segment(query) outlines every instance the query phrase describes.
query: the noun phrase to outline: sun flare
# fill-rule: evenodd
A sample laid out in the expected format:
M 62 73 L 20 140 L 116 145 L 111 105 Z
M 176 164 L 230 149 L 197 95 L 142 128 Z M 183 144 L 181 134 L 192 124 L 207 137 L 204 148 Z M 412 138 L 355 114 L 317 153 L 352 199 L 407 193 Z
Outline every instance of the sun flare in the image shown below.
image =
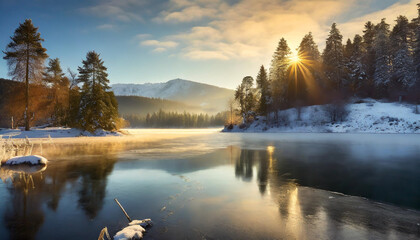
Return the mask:
M 292 64 L 293 62 L 293 64 L 301 62 L 301 60 L 298 54 L 296 53 L 292 53 L 290 57 L 289 58 Z

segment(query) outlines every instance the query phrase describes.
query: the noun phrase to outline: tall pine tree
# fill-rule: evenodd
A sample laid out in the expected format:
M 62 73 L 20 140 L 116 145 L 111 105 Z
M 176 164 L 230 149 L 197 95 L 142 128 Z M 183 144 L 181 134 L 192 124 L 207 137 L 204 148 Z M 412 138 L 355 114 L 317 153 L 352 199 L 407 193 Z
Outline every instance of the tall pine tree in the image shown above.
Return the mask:
M 363 71 L 366 75 L 367 80 L 366 81 L 364 85 L 363 83 L 363 87 L 362 91 L 364 96 L 373 96 L 374 85 L 373 82 L 375 70 L 375 50 L 373 44 L 374 44 L 375 32 L 375 26 L 372 22 L 368 21 L 365 25 L 365 29 L 363 31 L 363 46 L 366 52 L 363 57 L 362 61 Z
M 272 94 L 271 109 L 276 112 L 281 108 L 281 106 L 286 104 L 286 99 L 285 97 L 287 88 L 288 80 L 288 75 L 287 70 L 290 64 L 290 58 L 291 51 L 285 39 L 281 38 L 279 42 L 278 46 L 273 56 L 270 69 L 269 78 L 271 94 Z
M 46 49 L 40 44 L 44 41 L 41 37 L 37 27 L 34 27 L 30 19 L 26 19 L 24 23 L 19 25 L 19 27 L 15 30 L 14 34 L 11 38 L 12 41 L 8 44 L 3 59 L 7 60 L 9 68 L 9 73 L 14 79 L 25 82 L 25 109 L 24 114 L 25 128 L 26 132 L 30 130 L 30 108 L 29 95 L 30 83 L 39 80 L 42 73 L 44 61 L 48 56 L 46 53 Z
M 404 16 L 399 16 L 396 21 L 397 22 L 392 31 L 390 37 L 392 57 L 392 71 L 391 82 L 389 88 L 389 90 L 393 92 L 397 91 L 397 94 L 402 91 L 407 92 L 409 88 L 413 87 L 415 83 L 415 72 L 413 62 L 413 58 L 410 49 L 410 27 L 408 19 Z
M 348 76 L 349 86 L 352 93 L 357 96 L 365 96 L 363 92 L 364 86 L 367 82 L 367 76 L 363 67 L 363 58 L 365 51 L 363 44 L 363 38 L 357 34 L 354 38 L 350 48 L 348 48 L 346 44 L 346 67 Z
M 60 62 L 58 58 L 50 59 L 48 65 L 45 70 L 44 75 L 44 81 L 47 82 L 50 88 L 53 101 L 52 102 L 53 109 L 52 120 L 55 125 L 64 125 L 66 120 L 66 115 L 68 106 L 69 98 L 69 79 L 65 75 L 62 70 Z
M 384 97 L 387 95 L 386 92 L 390 82 L 391 73 L 390 69 L 391 65 L 390 56 L 390 44 L 389 39 L 390 29 L 389 31 L 390 25 L 385 22 L 385 19 L 382 19 L 380 23 L 375 27 L 375 32 L 376 32 L 373 44 L 373 46 L 375 53 L 375 70 L 373 78 L 375 87 L 376 97 Z
M 267 115 L 269 111 L 269 105 L 271 101 L 271 96 L 269 83 L 267 73 L 263 65 L 262 65 L 256 79 L 257 85 L 257 87 L 260 93 L 260 98 L 259 102 L 258 111 L 261 115 Z
M 104 62 L 100 58 L 99 54 L 94 51 L 87 52 L 86 60 L 83 60 L 83 66 L 78 68 L 79 74 L 79 82 L 83 83 L 81 91 L 80 108 L 78 117 L 78 121 L 82 129 L 92 132 L 98 129 L 111 130 L 116 129 L 116 123 L 118 119 L 118 104 L 112 91 L 110 91 L 108 76 L 106 72 L 107 68 L 104 66 Z
M 323 61 L 325 73 L 330 87 L 335 90 L 340 92 L 344 90 L 346 86 L 345 81 L 345 62 L 342 41 L 342 36 L 335 23 L 333 23 L 330 30 L 329 35 L 326 41 L 326 47 L 323 53 Z

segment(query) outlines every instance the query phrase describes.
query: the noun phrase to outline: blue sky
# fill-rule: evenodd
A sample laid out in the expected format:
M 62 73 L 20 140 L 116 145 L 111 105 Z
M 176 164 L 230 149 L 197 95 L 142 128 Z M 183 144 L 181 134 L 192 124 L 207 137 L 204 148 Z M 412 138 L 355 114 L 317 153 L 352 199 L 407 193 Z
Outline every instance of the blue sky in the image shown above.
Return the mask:
M 111 83 L 131 83 L 162 82 L 176 78 L 181 78 L 231 88 L 239 84 L 243 76 L 250 75 L 255 77 L 260 65 L 269 66 L 272 54 L 280 38 L 285 37 L 292 49 L 296 48 L 305 33 L 312 31 L 321 51 L 331 23 L 336 22 L 345 38 L 352 37 L 363 30 L 363 23 L 370 20 L 378 23 L 382 17 L 392 24 L 398 15 L 406 15 L 410 19 L 417 16 L 416 0 L 397 1 L 393 0 L 349 0 L 345 1 L 329 0 L 202 0 L 102 0 L 0 0 L 0 49 L 4 51 L 15 29 L 27 18 L 31 18 L 45 40 L 43 44 L 51 58 L 60 57 L 63 69 L 70 68 L 75 71 L 88 51 L 94 50 L 100 53 L 107 67 Z M 0 59 L 0 77 L 8 78 L 7 61 Z

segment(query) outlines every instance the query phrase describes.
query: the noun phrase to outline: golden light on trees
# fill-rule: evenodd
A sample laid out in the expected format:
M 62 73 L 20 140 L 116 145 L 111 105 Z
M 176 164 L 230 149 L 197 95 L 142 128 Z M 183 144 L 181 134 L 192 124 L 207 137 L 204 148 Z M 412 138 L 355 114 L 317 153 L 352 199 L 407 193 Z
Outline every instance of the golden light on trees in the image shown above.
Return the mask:
M 289 58 L 291 63 L 292 64 L 296 64 L 300 62 L 301 62 L 301 60 L 298 54 L 299 53 L 292 53 Z

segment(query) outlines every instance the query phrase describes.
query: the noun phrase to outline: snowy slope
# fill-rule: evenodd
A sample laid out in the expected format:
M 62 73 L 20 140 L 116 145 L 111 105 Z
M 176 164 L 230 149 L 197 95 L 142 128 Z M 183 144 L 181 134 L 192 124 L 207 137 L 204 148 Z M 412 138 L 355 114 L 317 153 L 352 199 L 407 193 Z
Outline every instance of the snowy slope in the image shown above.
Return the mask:
M 232 131 L 237 132 L 329 132 L 334 132 L 389 133 L 420 133 L 420 114 L 415 114 L 415 105 L 395 103 L 386 103 L 377 101 L 370 99 L 366 99 L 361 103 L 354 103 L 347 106 L 349 113 L 345 121 L 341 122 L 331 123 L 324 106 L 311 106 L 302 108 L 301 117 L 301 121 L 297 121 L 297 113 L 296 109 L 291 109 L 280 111 L 279 114 L 282 121 L 279 125 L 267 125 L 264 117 L 260 117 L 259 120 L 255 121 L 246 129 L 240 129 L 236 125 Z
M 116 96 L 140 96 L 152 98 L 159 98 L 179 101 L 188 104 L 188 105 L 199 106 L 207 111 L 213 111 L 215 112 L 225 110 L 228 99 L 233 96 L 233 90 L 218 87 L 206 84 L 180 79 L 176 79 L 163 83 L 128 84 L 114 84 L 110 86 Z

